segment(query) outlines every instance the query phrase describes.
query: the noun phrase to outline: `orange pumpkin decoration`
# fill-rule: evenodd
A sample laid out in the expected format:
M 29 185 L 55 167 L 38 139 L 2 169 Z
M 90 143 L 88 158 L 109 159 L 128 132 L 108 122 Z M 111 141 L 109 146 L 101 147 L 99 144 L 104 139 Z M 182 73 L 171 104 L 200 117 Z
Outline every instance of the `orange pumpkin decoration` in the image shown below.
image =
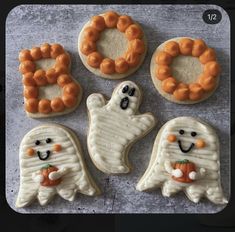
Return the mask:
M 51 186 L 55 186 L 59 184 L 60 184 L 61 180 L 61 178 L 60 178 L 56 180 L 51 180 L 49 179 L 49 175 L 51 172 L 58 171 L 58 168 L 49 164 L 46 165 L 41 168 L 41 175 L 43 175 L 44 179 L 42 183 L 41 181 L 41 185 L 44 186 L 50 187 Z
M 196 167 L 194 163 L 189 161 L 190 160 L 185 159 L 184 160 L 176 161 L 174 165 L 173 166 L 174 169 L 180 169 L 182 171 L 183 175 L 180 177 L 178 177 L 172 176 L 173 179 L 179 182 L 188 183 L 194 182 L 193 181 L 193 180 L 189 178 L 189 173 L 193 171 L 196 171 Z

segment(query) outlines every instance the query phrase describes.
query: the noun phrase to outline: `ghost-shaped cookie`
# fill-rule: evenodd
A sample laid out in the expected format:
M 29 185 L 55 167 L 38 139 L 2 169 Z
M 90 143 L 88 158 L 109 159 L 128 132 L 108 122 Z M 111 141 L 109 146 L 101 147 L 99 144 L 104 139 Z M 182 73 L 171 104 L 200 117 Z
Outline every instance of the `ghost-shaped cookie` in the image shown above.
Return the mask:
M 20 145 L 19 157 L 20 165 L 20 186 L 18 196 L 16 202 L 16 207 L 24 207 L 28 205 L 37 198 L 41 205 L 46 205 L 52 199 L 54 195 L 58 194 L 66 200 L 73 201 L 77 192 L 87 195 L 92 196 L 99 194 L 101 192 L 91 177 L 88 172 L 82 157 L 81 148 L 77 137 L 71 130 L 58 124 L 46 124 L 37 127 L 28 132 L 24 137 Z
M 137 190 L 142 191 L 152 190 L 161 187 L 163 196 L 169 197 L 180 191 L 184 191 L 188 198 L 195 203 L 198 203 L 203 196 L 207 198 L 212 202 L 216 204 L 223 204 L 227 203 L 222 190 L 220 179 L 220 168 L 219 145 L 219 140 L 214 130 L 207 124 L 200 120 L 190 117 L 178 117 L 167 122 L 160 130 L 156 138 L 153 149 L 149 166 L 137 185 Z
M 87 142 L 89 153 L 93 162 L 99 170 L 109 174 L 113 174 L 128 173 L 130 170 L 130 164 L 127 155 L 132 144 L 145 135 L 155 126 L 156 122 L 155 118 L 151 113 L 139 114 L 138 110 L 141 100 L 142 94 L 138 86 L 134 82 L 126 81 L 119 84 L 114 90 L 111 98 L 108 102 L 101 94 L 93 94 L 88 97 L 87 101 L 87 105 L 89 113 L 89 120 L 90 122 Z

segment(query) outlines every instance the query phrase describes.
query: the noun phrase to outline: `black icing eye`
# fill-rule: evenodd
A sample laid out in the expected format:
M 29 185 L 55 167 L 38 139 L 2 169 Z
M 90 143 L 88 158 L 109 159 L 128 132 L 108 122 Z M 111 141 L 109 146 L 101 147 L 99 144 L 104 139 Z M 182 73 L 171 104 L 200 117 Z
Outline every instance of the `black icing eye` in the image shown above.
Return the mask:
M 35 145 L 39 145 L 40 143 L 39 139 L 38 141 L 37 139 L 35 142 Z
M 184 134 L 184 130 L 179 130 L 179 134 L 183 135 Z
M 47 155 L 50 155 L 50 151 L 48 149 L 46 152 Z
M 130 89 L 130 91 L 128 93 L 129 96 L 134 96 L 135 90 L 135 88 L 134 88 Z
M 124 86 L 124 88 L 122 90 L 123 94 L 124 93 L 128 92 L 129 88 L 129 86 L 128 85 Z
M 37 151 L 37 155 L 40 155 L 41 154 L 40 151 Z
M 195 132 L 191 132 L 191 136 L 194 137 L 198 134 Z
M 46 143 L 50 143 L 52 141 L 51 138 L 47 138 L 46 141 Z

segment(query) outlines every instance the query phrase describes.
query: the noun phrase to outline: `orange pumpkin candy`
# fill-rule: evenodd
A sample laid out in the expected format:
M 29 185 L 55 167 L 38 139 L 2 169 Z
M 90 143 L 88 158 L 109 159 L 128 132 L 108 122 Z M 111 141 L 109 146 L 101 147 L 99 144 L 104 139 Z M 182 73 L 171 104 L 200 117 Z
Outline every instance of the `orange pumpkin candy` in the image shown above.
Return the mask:
M 49 175 L 51 172 L 58 171 L 58 168 L 49 164 L 41 168 L 41 174 L 44 178 L 43 182 L 40 183 L 42 184 L 40 185 L 49 187 L 51 186 L 55 186 L 59 184 L 60 184 L 61 180 L 61 178 L 60 178 L 56 180 L 51 180 L 49 179 Z

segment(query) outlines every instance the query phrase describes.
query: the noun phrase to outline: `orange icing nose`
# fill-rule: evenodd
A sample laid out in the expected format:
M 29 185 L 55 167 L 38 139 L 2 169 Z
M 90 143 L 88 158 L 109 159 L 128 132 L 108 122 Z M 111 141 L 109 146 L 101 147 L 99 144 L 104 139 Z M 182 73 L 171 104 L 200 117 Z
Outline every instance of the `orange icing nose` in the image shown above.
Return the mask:
M 128 40 L 139 39 L 141 39 L 143 35 L 143 33 L 140 27 L 136 24 L 133 24 L 131 25 L 126 29 L 125 34 Z
M 41 113 L 47 114 L 51 112 L 52 110 L 50 105 L 51 103 L 51 101 L 47 99 L 41 99 L 39 102 L 38 107 L 38 111 Z
M 119 17 L 117 24 L 117 29 L 122 32 L 126 32 L 124 31 L 133 23 L 131 17 L 124 15 L 123 15 Z
M 190 92 L 189 95 L 189 99 L 194 101 L 199 100 L 201 99 L 204 93 L 203 89 L 200 84 L 196 83 L 192 83 L 194 84 L 190 84 L 189 87 Z
M 88 55 L 87 60 L 88 65 L 89 65 L 94 68 L 98 68 L 100 65 L 103 59 L 103 57 L 100 53 L 96 52 L 92 52 L 92 53 Z
M 183 55 L 190 55 L 192 54 L 193 40 L 186 38 L 184 38 L 180 40 L 179 43 L 180 53 Z
M 27 112 L 34 113 L 38 112 L 38 103 L 39 103 L 38 99 L 31 98 L 29 99 L 25 102 L 25 109 Z
M 204 41 L 200 39 L 198 39 L 194 40 L 194 42 L 192 52 L 192 56 L 198 57 L 205 51 L 207 47 Z
M 178 43 L 174 41 L 170 41 L 166 43 L 164 47 L 164 51 L 165 51 L 170 54 L 170 55 L 174 57 L 179 55 L 179 51 L 180 52 Z
M 172 61 L 172 57 L 169 53 L 162 51 L 157 54 L 155 62 L 160 65 L 170 65 Z
M 211 75 L 213 76 L 217 76 L 220 72 L 220 64 L 219 66 L 218 62 L 214 61 L 211 61 L 207 63 L 204 65 L 204 70 L 205 74 Z
M 201 74 L 198 79 L 198 82 L 202 87 L 204 91 L 210 91 L 214 89 L 216 85 L 216 77 L 212 76 L 209 76 L 205 74 Z
M 28 148 L 26 152 L 28 156 L 33 156 L 35 152 L 33 148 Z
M 81 45 L 80 49 L 83 54 L 85 55 L 89 55 L 91 53 L 96 51 L 96 43 L 92 41 L 86 40 L 88 41 L 84 40 Z
M 100 65 L 100 71 L 105 74 L 111 74 L 115 72 L 115 64 L 113 60 L 108 58 L 107 58 L 103 59 L 103 60 Z
M 59 112 L 63 111 L 65 107 L 63 102 L 61 98 L 57 97 L 59 98 L 55 98 L 51 100 L 51 107 L 54 112 Z
M 105 28 L 106 27 L 104 18 L 101 16 L 93 16 L 91 20 L 91 26 L 97 30 L 100 31 L 104 30 Z
M 162 81 L 162 89 L 166 92 L 172 94 L 175 90 L 177 86 L 177 81 L 174 79 L 176 78 L 170 77 Z
M 128 50 L 131 50 L 137 52 L 135 53 L 143 54 L 145 51 L 145 45 L 143 40 L 137 39 L 133 39 L 135 40 L 131 40 L 129 43 Z
M 127 62 L 130 67 L 134 67 L 138 65 L 140 61 L 141 57 L 140 54 L 137 53 L 133 51 L 128 51 L 127 53 L 126 51 L 125 58 Z
M 118 73 L 124 73 L 128 70 L 129 66 L 127 62 L 124 58 L 117 58 L 115 61 L 115 71 Z
M 165 65 L 159 65 L 156 70 L 156 75 L 159 80 L 163 80 L 171 76 L 171 70 L 169 66 Z
M 205 141 L 203 139 L 199 139 L 197 140 L 196 141 L 196 147 L 200 149 L 200 148 L 204 148 L 206 145 Z
M 88 27 L 84 29 L 84 37 L 85 39 L 90 41 L 94 41 L 94 42 L 98 40 L 100 35 L 99 36 L 99 31 L 92 27 Z
M 176 137 L 175 135 L 171 134 L 169 136 L 168 134 L 167 140 L 170 142 L 175 142 L 177 138 Z
M 56 144 L 53 146 L 53 150 L 56 152 L 58 152 L 62 150 L 62 146 L 60 144 Z
M 208 48 L 202 53 L 203 54 L 199 56 L 199 60 L 202 64 L 206 64 L 207 62 L 216 60 L 216 55 L 214 49 L 210 48 Z
M 174 97 L 178 100 L 182 101 L 183 100 L 187 100 L 189 97 L 189 89 L 187 85 L 182 83 L 180 83 L 177 87 L 175 91 L 173 93 Z
M 106 12 L 104 15 L 104 19 L 105 23 L 108 28 L 112 28 L 116 27 L 118 20 L 119 15 L 115 12 L 113 11 L 108 11 L 110 12 Z

